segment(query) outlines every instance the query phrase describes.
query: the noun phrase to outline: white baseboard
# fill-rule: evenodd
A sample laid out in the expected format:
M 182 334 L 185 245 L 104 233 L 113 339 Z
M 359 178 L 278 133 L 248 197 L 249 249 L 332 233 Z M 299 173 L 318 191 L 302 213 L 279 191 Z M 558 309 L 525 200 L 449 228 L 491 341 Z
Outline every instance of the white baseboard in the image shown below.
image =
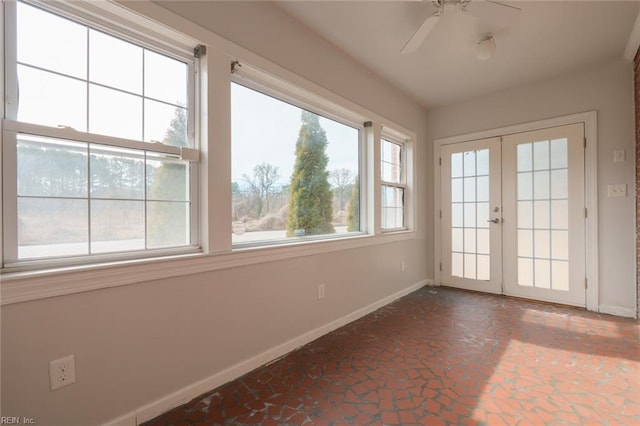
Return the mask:
M 425 279 L 402 290 L 336 320 L 294 338 L 264 352 L 232 366 L 222 371 L 165 396 L 117 418 L 104 423 L 103 426 L 135 426 L 158 416 L 191 400 L 196 397 L 216 388 L 282 356 L 288 353 L 368 314 L 394 301 L 427 285 L 433 285 L 433 280 Z
M 635 309 L 631 308 L 626 308 L 617 306 L 605 305 L 600 305 L 598 311 L 601 313 L 624 317 L 637 318 L 637 313 Z

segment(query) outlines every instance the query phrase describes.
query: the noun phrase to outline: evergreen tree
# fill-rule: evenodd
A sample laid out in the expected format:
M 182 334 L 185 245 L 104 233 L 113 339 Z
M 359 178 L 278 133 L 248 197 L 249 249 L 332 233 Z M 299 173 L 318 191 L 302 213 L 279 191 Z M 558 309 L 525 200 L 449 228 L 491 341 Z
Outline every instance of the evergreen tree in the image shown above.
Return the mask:
M 302 123 L 296 145 L 296 157 L 291 182 L 291 192 L 287 224 L 287 236 L 300 235 L 303 231 L 305 235 L 312 235 L 334 233 L 335 229 L 332 224 L 332 193 L 328 178 L 327 164 L 328 160 L 325 150 L 328 143 L 325 132 L 320 125 L 318 115 L 304 110 L 301 115 Z
M 178 162 L 165 161 L 157 168 L 147 167 L 149 177 L 151 184 L 149 193 L 151 200 L 160 200 L 149 205 L 148 210 L 148 225 L 147 234 L 149 247 L 158 247 L 184 245 L 189 243 L 188 226 L 189 217 L 188 192 L 188 167 Z M 186 109 L 180 107 L 176 107 L 173 118 L 166 132 L 162 142 L 170 146 L 187 147 L 186 131 L 187 125 Z
M 349 232 L 360 231 L 360 208 L 359 185 L 359 177 L 356 177 L 351 194 L 348 206 L 347 221 L 347 231 Z

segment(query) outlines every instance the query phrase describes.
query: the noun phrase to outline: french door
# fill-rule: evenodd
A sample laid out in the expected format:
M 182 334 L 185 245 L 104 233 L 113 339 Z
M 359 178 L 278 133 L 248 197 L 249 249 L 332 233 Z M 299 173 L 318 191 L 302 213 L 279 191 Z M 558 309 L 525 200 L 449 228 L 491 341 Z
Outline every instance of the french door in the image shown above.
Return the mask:
M 440 150 L 441 168 L 442 281 L 444 285 L 580 306 L 585 306 L 585 252 L 584 131 L 582 123 L 442 146 Z

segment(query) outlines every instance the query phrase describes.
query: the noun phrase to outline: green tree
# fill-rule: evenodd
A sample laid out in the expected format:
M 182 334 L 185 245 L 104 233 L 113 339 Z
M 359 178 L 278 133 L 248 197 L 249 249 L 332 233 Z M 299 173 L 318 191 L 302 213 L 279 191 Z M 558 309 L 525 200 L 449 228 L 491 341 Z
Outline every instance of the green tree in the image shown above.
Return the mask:
M 360 207 L 359 184 L 359 177 L 356 177 L 351 194 L 348 206 L 347 217 L 347 232 L 360 231 Z
M 165 160 L 156 168 L 147 165 L 147 173 L 150 184 L 149 196 L 153 200 L 158 200 L 148 204 L 148 247 L 175 246 L 189 244 L 189 210 L 188 171 L 190 166 L 179 162 Z M 166 132 L 162 142 L 167 145 L 184 147 L 188 146 L 186 134 L 187 123 L 186 110 L 181 107 L 176 107 L 173 118 Z
M 287 236 L 291 237 L 302 232 L 306 235 L 326 234 L 335 232 L 332 222 L 332 193 L 328 178 L 327 166 L 328 158 L 325 152 L 327 144 L 326 134 L 320 125 L 318 115 L 304 110 L 301 115 L 302 123 L 296 145 L 296 157 L 291 182 L 289 206 L 287 225 Z

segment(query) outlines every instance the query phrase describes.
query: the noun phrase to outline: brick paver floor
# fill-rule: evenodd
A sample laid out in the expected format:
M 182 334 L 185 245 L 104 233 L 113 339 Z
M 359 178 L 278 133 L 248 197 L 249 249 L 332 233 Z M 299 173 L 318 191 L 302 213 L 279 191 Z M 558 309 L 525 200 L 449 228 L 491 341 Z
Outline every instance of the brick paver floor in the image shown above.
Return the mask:
M 640 425 L 640 325 L 639 321 L 597 314 L 574 308 L 444 288 L 425 287 L 361 319 L 339 329 L 281 358 L 151 421 L 145 425 L 232 425 L 249 424 L 272 425 L 392 425 L 396 424 L 457 425 Z

